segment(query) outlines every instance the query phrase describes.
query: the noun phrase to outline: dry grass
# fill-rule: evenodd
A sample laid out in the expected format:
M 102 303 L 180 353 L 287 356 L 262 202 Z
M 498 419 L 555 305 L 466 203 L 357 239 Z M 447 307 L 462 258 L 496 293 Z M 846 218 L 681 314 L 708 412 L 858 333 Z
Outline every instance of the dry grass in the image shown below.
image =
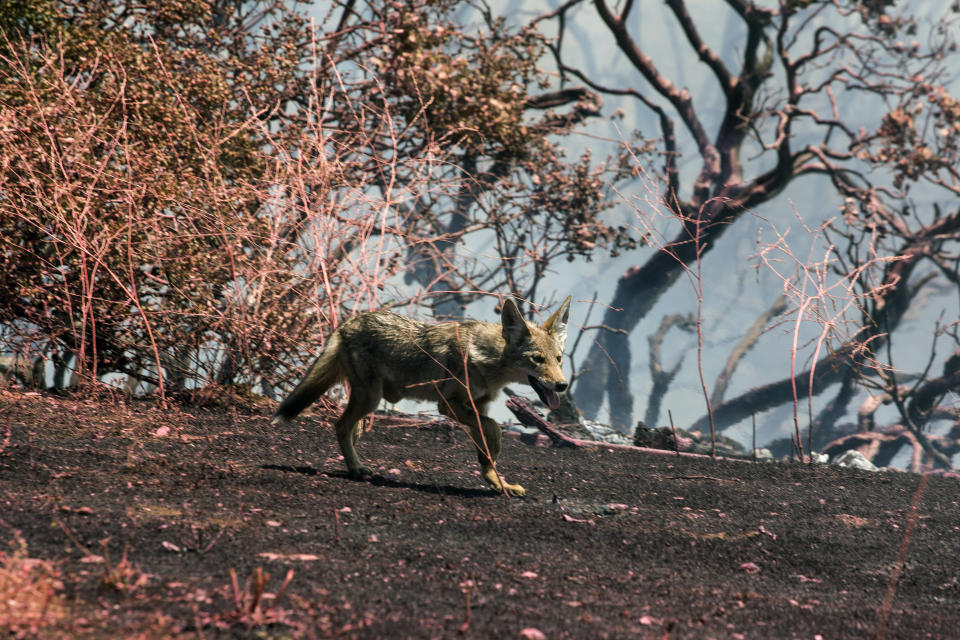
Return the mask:
M 59 627 L 65 621 L 66 609 L 62 594 L 63 586 L 58 568 L 50 561 L 29 557 L 25 540 L 16 532 L 8 550 L 0 551 L 0 632 L 4 637 L 31 638 L 43 635 Z

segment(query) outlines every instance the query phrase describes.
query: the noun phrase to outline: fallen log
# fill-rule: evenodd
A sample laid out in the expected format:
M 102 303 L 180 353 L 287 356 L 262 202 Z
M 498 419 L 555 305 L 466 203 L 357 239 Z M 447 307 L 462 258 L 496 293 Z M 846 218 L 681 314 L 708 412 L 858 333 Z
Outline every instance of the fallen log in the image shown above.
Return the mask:
M 507 400 L 506 405 L 522 424 L 537 428 L 547 436 L 555 446 L 569 448 L 601 448 L 619 450 L 626 450 L 660 455 L 680 457 L 711 458 L 709 455 L 681 451 L 640 447 L 633 445 L 573 438 L 563 433 L 554 425 L 544 419 L 528 400 L 517 396 L 513 396 Z M 718 460 L 731 460 L 751 462 L 749 458 L 740 458 L 713 456 Z

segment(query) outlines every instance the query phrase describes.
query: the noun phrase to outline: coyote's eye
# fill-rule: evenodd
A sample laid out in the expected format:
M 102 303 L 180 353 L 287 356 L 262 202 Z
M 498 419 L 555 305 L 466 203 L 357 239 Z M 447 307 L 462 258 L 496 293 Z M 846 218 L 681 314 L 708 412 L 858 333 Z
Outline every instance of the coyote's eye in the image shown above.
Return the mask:
M 557 362 L 560 363 L 562 362 L 562 355 L 557 355 L 556 358 Z
M 537 354 L 531 356 L 531 359 L 535 364 L 540 365 L 544 364 L 545 360 L 545 358 L 541 355 Z

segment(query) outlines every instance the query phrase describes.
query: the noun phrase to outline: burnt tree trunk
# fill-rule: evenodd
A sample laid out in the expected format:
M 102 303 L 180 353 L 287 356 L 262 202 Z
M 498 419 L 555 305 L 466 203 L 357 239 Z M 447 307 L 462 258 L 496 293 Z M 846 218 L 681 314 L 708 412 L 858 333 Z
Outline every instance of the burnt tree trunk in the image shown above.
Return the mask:
M 770 199 L 780 191 L 795 174 L 788 168 L 775 168 L 752 183 L 732 185 L 723 188 L 704 205 L 696 210 L 678 214 L 684 226 L 671 243 L 661 248 L 642 265 L 628 269 L 618 281 L 614 295 L 605 313 L 602 325 L 612 330 L 601 329 L 581 366 L 581 374 L 577 381 L 574 396 L 578 406 L 588 418 L 596 419 L 604 398 L 608 398 L 611 424 L 628 429 L 633 425 L 633 399 L 630 393 L 630 354 L 629 334 L 651 310 L 659 299 L 696 260 L 698 249 L 702 257 L 711 249 L 736 218 L 751 207 Z

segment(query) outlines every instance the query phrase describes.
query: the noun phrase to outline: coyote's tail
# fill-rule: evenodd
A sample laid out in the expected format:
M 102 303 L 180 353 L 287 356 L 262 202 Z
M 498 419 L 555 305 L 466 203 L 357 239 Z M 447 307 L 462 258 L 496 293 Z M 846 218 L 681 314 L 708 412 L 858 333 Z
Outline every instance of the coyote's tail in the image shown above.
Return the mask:
M 297 416 L 302 411 L 335 384 L 344 378 L 344 374 L 339 363 L 340 337 L 335 331 L 330 337 L 322 352 L 308 370 L 305 376 L 290 394 L 279 405 L 272 419 L 270 424 L 285 424 Z

